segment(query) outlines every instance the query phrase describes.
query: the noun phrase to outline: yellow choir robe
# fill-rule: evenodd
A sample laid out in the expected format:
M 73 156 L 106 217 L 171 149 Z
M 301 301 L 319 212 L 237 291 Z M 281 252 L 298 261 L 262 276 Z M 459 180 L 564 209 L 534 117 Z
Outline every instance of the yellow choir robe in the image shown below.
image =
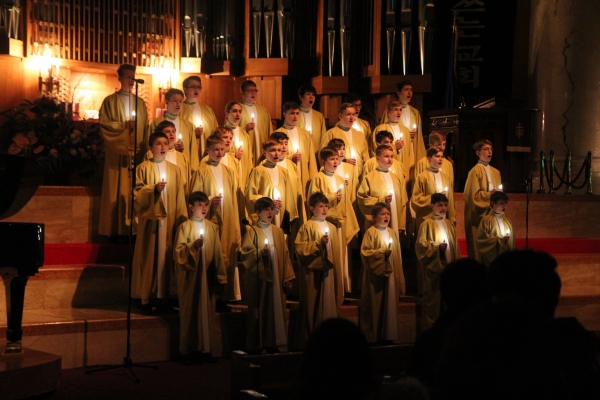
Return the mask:
M 216 117 L 212 108 L 205 104 L 198 102 L 184 102 L 180 114 L 180 118 L 189 121 L 192 125 L 194 129 L 202 125 L 204 129 L 201 137 L 197 138 L 198 144 L 199 156 L 201 160 L 205 152 L 205 144 L 206 140 L 218 126 L 218 123 Z M 193 110 L 196 106 L 196 103 L 199 107 L 201 115 L 201 120 L 196 120 L 194 116 Z
M 186 221 L 179 226 L 174 244 L 174 258 L 177 269 L 177 285 L 179 297 L 180 339 L 180 352 L 185 353 L 193 351 L 198 351 L 210 353 L 218 335 L 214 325 L 215 307 L 216 299 L 219 286 L 227 283 L 227 276 L 219 238 L 219 228 L 206 219 L 193 218 Z M 200 238 L 194 220 L 203 221 L 205 226 L 203 247 L 196 249 L 193 243 Z
M 189 190 L 189 184 L 191 177 L 191 172 L 189 163 L 186 156 L 182 153 L 173 149 L 169 150 L 169 154 L 174 155 L 176 159 L 176 163 L 173 163 L 180 169 L 181 175 L 182 180 L 184 188 L 184 192 L 186 196 L 190 193 Z M 154 157 L 152 151 L 148 151 L 144 157 L 144 161 L 149 160 Z M 168 157 L 164 160 L 168 161 Z
M 210 206 L 206 219 L 218 226 L 219 230 L 219 237 L 226 267 L 228 286 L 225 292 L 228 300 L 240 300 L 239 281 L 239 276 L 236 272 L 237 266 L 237 252 L 241 245 L 241 230 L 239 216 L 239 210 L 237 202 L 237 193 L 238 187 L 235 172 L 225 165 L 221 165 L 223 178 L 222 187 L 217 181 L 211 170 L 210 161 L 207 156 L 194 172 L 190 185 L 191 192 L 202 191 L 208 196 Z M 212 206 L 212 199 L 219 194 L 219 189 L 223 189 L 222 206 Z
M 369 343 L 387 340 L 399 340 L 400 329 L 399 306 L 399 298 L 405 295 L 405 279 L 403 270 L 400 244 L 392 229 L 375 225 L 368 229 L 364 234 L 361 246 L 361 259 L 364 267 L 361 293 L 359 325 Z M 390 256 L 386 261 L 385 254 L 389 243 L 384 240 L 383 230 L 392 240 L 390 248 L 391 252 Z M 390 286 L 396 289 L 394 294 L 389 292 Z M 394 281 L 392 286 L 389 281 L 391 275 Z M 391 311 L 396 315 L 390 315 Z
M 394 159 L 402 163 L 406 178 L 407 181 L 415 177 L 414 172 L 414 166 L 412 149 L 410 145 L 410 131 L 400 123 L 396 126 L 398 126 L 403 135 L 404 145 L 400 152 L 397 151 L 395 147 L 395 139 L 392 147 L 394 150 Z M 375 138 L 380 131 L 388 131 L 394 134 L 391 124 L 388 123 L 377 126 L 373 132 L 371 143 L 373 147 L 373 156 L 375 156 L 376 143 Z
M 411 199 L 411 205 L 416 214 L 417 217 L 422 219 L 432 214 L 431 201 L 431 195 L 435 193 L 439 193 L 447 187 L 448 188 L 446 196 L 448 199 L 448 204 L 446 218 L 456 226 L 456 215 L 454 201 L 454 194 L 450 179 L 448 177 L 445 173 L 438 171 L 442 179 L 442 186 L 438 188 L 435 179 L 430 170 L 426 170 L 416 177 Z
M 497 215 L 490 211 L 490 213 L 484 216 L 481 221 L 478 228 L 476 240 L 476 244 L 480 258 L 479 261 L 487 267 L 489 267 L 492 261 L 504 252 L 516 249 L 514 233 L 511 221 L 505 214 Z M 502 219 L 504 227 L 503 231 L 497 221 L 498 218 Z M 509 230 L 508 241 L 504 240 L 507 230 Z
M 198 167 L 200 161 L 198 143 L 195 136 L 193 125 L 186 119 L 183 119 L 180 115 L 178 115 L 180 128 L 176 131 L 178 137 L 180 133 L 183 136 L 181 140 L 184 146 L 183 151 L 187 158 L 190 164 L 190 169 L 193 170 Z M 147 133 L 147 138 L 154 132 L 156 126 L 161 122 L 165 120 L 173 122 L 173 121 L 163 116 L 154 119 L 149 126 Z
M 284 158 L 284 159 L 276 164 L 281 168 L 288 174 L 291 185 L 293 196 L 296 200 L 296 207 L 298 215 L 298 223 L 303 224 L 307 219 L 307 213 L 305 205 L 306 203 L 306 197 L 302 188 L 302 183 L 298 171 L 297 164 L 292 161 L 288 158 Z
M 479 259 L 475 242 L 478 228 L 481 220 L 489 208 L 491 192 L 490 191 L 490 183 L 493 188 L 497 188 L 502 184 L 501 179 L 500 172 L 496 169 L 490 166 L 490 174 L 492 182 L 488 182 L 487 175 L 483 163 L 479 162 L 470 170 L 467 178 L 463 194 L 465 204 L 464 209 L 464 219 L 465 233 L 469 258 Z
M 420 112 L 409 104 L 405 105 L 407 106 L 403 106 L 402 113 L 405 113 L 407 109 L 410 113 L 410 119 L 409 132 L 411 127 L 415 125 L 417 126 L 417 130 L 415 138 L 413 139 L 413 143 L 415 158 L 415 162 L 421 158 L 426 156 L 426 150 L 425 143 L 423 138 L 422 129 L 422 122 Z M 388 113 L 384 112 L 381 118 L 381 124 L 384 124 L 388 122 Z
M 356 168 L 359 179 L 363 176 L 363 164 L 369 159 L 368 146 L 364 135 L 351 127 L 348 133 L 352 135 L 352 144 L 349 143 L 347 137 L 347 132 L 342 129 L 338 125 L 327 131 L 321 140 L 321 144 L 320 149 L 326 147 L 330 140 L 337 138 L 342 139 L 345 143 L 345 158 L 351 158 L 351 151 L 356 160 Z
M 246 186 L 250 173 L 254 167 L 254 157 L 258 156 L 253 153 L 253 148 L 250 139 L 249 134 L 245 132 L 241 126 L 235 127 L 226 123 L 225 126 L 233 131 L 237 128 L 238 130 L 239 139 L 236 139 L 235 132 L 230 146 L 229 153 L 238 161 L 238 171 L 239 185 L 243 188 Z M 238 141 L 243 141 L 242 146 L 243 154 L 241 160 L 235 158 L 235 152 L 239 145 Z
M 299 167 L 299 172 L 302 184 L 302 189 L 303 195 L 306 195 L 311 179 L 316 175 L 319 169 L 315 155 L 316 151 L 313 146 L 310 134 L 304 129 L 299 127 L 297 128 L 298 132 L 299 143 L 293 143 L 288 129 L 281 127 L 274 132 L 283 132 L 291 138 L 288 141 L 288 153 L 287 158 L 291 160 L 294 154 L 299 150 L 302 155 L 300 162 L 295 166 Z
M 100 132 L 106 147 L 101 197 L 100 204 L 98 234 L 108 236 L 129 235 L 130 231 L 131 181 L 129 150 L 133 148 L 134 132 L 129 127 L 128 117 L 129 113 L 125 110 L 118 92 L 106 97 L 103 101 L 99 111 L 99 120 Z M 136 158 L 139 163 L 147 147 L 144 141 L 144 133 L 147 122 L 147 109 L 144 101 L 139 98 L 136 113 L 138 119 L 137 126 L 137 144 L 138 150 Z M 131 106 L 135 108 L 135 100 L 136 96 L 131 94 Z
M 136 182 L 134 206 L 138 220 L 138 233 L 134 251 L 134 256 L 132 272 L 132 298 L 150 299 L 157 296 L 163 289 L 166 297 L 175 293 L 173 254 L 172 245 L 178 226 L 187 219 L 187 213 L 186 202 L 181 175 L 178 167 L 166 161 L 161 161 L 167 165 L 166 181 L 167 203 L 166 209 L 161 195 L 155 188 L 156 184 L 162 180 L 155 163 L 149 160 L 142 163 L 136 168 Z M 157 276 L 159 244 L 159 226 L 161 222 L 166 224 L 166 244 L 164 268 L 161 278 Z M 164 287 L 158 288 L 159 279 L 164 282 Z
M 284 169 L 276 165 L 271 165 L 269 162 L 265 161 L 253 169 L 247 183 L 245 190 L 245 196 L 247 211 L 255 224 L 258 220 L 257 216 L 254 210 L 254 204 L 259 198 L 266 197 L 274 199 L 274 189 L 277 188 L 281 196 L 282 208 L 279 213 L 279 217 L 282 225 L 289 222 L 290 226 L 299 216 L 297 206 L 296 198 L 292 187 L 293 183 L 288 174 Z M 277 186 L 273 185 L 268 168 L 277 168 L 279 175 L 279 181 Z
M 370 147 L 369 138 L 372 137 L 372 130 L 370 125 L 369 122 L 363 119 L 359 118 L 357 118 L 357 119 L 353 125 L 353 128 L 358 131 L 362 133 L 365 138 L 367 142 L 367 146 L 369 147 L 369 155 L 370 153 Z
M 318 159 L 318 152 L 321 148 L 321 138 L 325 134 L 327 130 L 324 117 L 322 113 L 313 109 L 308 109 L 301 107 L 300 117 L 298 120 L 297 126 L 304 129 L 308 131 L 310 136 L 312 140 L 313 149 L 315 153 L 316 158 Z M 306 126 L 305 118 L 307 113 L 310 113 L 312 118 L 311 122 L 311 126 Z
M 250 148 L 254 157 L 253 162 L 254 162 L 253 166 L 259 164 L 258 159 L 262 152 L 262 143 L 265 142 L 272 132 L 273 132 L 270 114 L 266 108 L 255 103 L 254 105 L 257 111 L 254 120 L 257 125 L 258 133 L 254 130 L 248 131 L 249 142 Z M 247 110 L 242 103 L 242 116 L 239 125 L 242 130 L 245 130 L 248 123 L 252 122 L 251 114 Z M 247 152 L 245 148 L 243 152 Z M 258 136 L 258 142 L 256 141 Z
M 385 198 L 389 193 L 389 188 L 380 171 L 376 168 L 364 177 L 357 194 L 357 199 L 359 207 L 365 218 L 365 231 L 375 224 L 371 213 L 371 208 L 378 202 L 385 202 Z M 396 204 L 396 213 L 398 220 L 398 230 L 406 231 L 406 209 L 408 200 L 404 180 L 398 174 L 390 173 L 393 183 L 393 187 Z
M 277 226 L 259 221 L 254 227 L 257 233 L 252 229 L 247 229 L 243 241 L 241 253 L 241 261 L 246 270 L 247 284 L 247 294 L 248 311 L 246 349 L 256 349 L 257 345 L 256 330 L 257 321 L 255 316 L 259 314 L 260 326 L 260 348 L 271 348 L 281 346 L 287 346 L 287 336 L 284 336 L 285 344 L 277 341 L 277 329 L 285 329 L 285 323 L 282 327 L 278 325 L 287 320 L 286 309 L 286 295 L 283 289 L 283 284 L 295 278 L 290 256 L 283 231 Z M 269 241 L 269 255 L 266 264 L 262 254 L 267 236 L 264 230 L 269 224 L 274 242 Z M 257 264 L 259 282 L 257 284 Z M 257 262 L 257 249 L 258 251 L 258 265 Z
M 302 226 L 296 238 L 295 247 L 299 265 L 298 280 L 300 295 L 297 328 L 292 348 L 297 349 L 304 348 L 309 335 L 319 323 L 323 321 L 324 315 L 324 299 L 330 295 L 334 296 L 336 307 L 339 316 L 339 308 L 343 302 L 344 291 L 340 264 L 341 256 L 337 235 L 331 234 L 337 228 L 332 224 L 326 221 L 329 231 L 329 240 L 331 251 L 320 243 L 323 234 L 318 221 L 311 219 Z M 326 276 L 331 276 L 333 273 L 334 283 L 334 293 L 324 294 L 324 284 Z
M 445 158 L 443 158 L 441 171 L 450 179 L 451 185 L 453 188 L 454 180 L 454 171 L 452 162 Z M 416 178 L 431 165 L 427 157 L 422 158 L 416 163 L 414 173 Z
M 402 176 L 404 180 L 406 180 L 406 176 L 403 165 L 398 160 L 394 159 L 392 166 L 388 169 L 393 173 Z M 365 164 L 363 170 L 363 175 L 365 176 L 378 167 L 378 163 L 376 157 L 371 157 Z

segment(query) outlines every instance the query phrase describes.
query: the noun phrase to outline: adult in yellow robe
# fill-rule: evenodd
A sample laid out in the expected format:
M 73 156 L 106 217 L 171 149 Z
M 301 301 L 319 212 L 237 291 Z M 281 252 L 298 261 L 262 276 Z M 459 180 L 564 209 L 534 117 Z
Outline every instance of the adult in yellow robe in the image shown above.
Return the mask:
M 256 232 L 252 229 L 248 229 L 244 237 L 241 254 L 241 260 L 246 270 L 247 286 L 248 320 L 247 326 L 246 349 L 252 349 L 261 348 L 287 347 L 287 335 L 285 331 L 286 309 L 286 294 L 284 290 L 284 284 L 294 279 L 295 277 L 286 242 L 285 235 L 281 229 L 267 222 L 258 221 L 254 228 Z M 262 256 L 266 238 L 268 242 L 268 257 Z M 260 320 L 260 343 L 256 337 L 257 325 Z
M 185 99 L 181 112 L 181 118 L 189 121 L 193 125 L 196 138 L 198 142 L 199 156 L 202 160 L 204 153 L 204 145 L 207 137 L 211 135 L 213 131 L 217 128 L 218 124 L 215 114 L 211 107 L 199 101 L 199 97 L 202 90 L 202 82 L 200 76 L 190 76 L 182 82 Z
M 391 173 L 378 167 L 378 168 L 372 171 L 364 177 L 357 193 L 357 199 L 359 207 L 365 218 L 365 231 L 375 224 L 371 212 L 371 208 L 378 202 L 385 202 L 385 198 L 390 194 L 390 189 L 392 189 L 394 194 L 395 210 L 392 210 L 392 215 L 397 215 L 396 220 L 389 224 L 398 231 L 406 231 L 406 209 L 408 200 L 405 186 L 403 178 L 397 174 Z M 393 183 L 393 187 L 389 187 L 382 174 L 388 174 Z
M 495 213 L 491 210 L 490 213 L 484 216 L 481 220 L 478 229 L 476 239 L 476 244 L 481 263 L 488 268 L 492 262 L 496 258 L 501 254 L 507 251 L 514 250 L 516 247 L 513 227 L 509 218 L 504 214 Z
M 402 263 L 400 244 L 397 237 L 392 229 L 378 225 L 374 225 L 365 232 L 361 246 L 361 259 L 364 267 L 362 284 L 360 308 L 360 327 L 369 343 L 373 343 L 399 339 L 401 328 L 399 313 L 399 298 L 405 295 L 405 280 Z M 385 252 L 389 248 L 392 252 L 386 260 Z M 396 289 L 390 293 L 390 288 Z M 391 246 L 388 239 L 392 239 Z
M 454 193 L 450 178 L 443 172 L 430 166 L 427 170 L 423 172 L 416 178 L 411 197 L 411 205 L 416 214 L 417 218 L 421 220 L 426 217 L 432 215 L 431 202 L 431 195 L 435 193 L 442 193 L 446 195 L 448 199 L 448 206 L 446 218 L 456 226 L 456 215 L 454 203 Z M 438 186 L 433 174 L 438 174 L 441 179 L 441 186 Z M 418 221 L 417 226 L 421 223 Z
M 136 184 L 134 205 L 138 222 L 138 235 L 135 246 L 132 273 L 132 297 L 142 299 L 142 303 L 153 298 L 167 298 L 176 294 L 174 278 L 173 249 L 173 242 L 178 226 L 187 219 L 187 213 L 185 195 L 183 189 L 183 181 L 178 167 L 166 161 L 153 158 L 140 164 L 136 170 Z M 156 190 L 156 184 L 162 181 L 162 175 L 158 168 L 166 167 L 165 179 L 166 205 L 164 195 Z M 160 232 L 162 228 L 166 230 L 166 238 L 164 238 L 164 250 L 162 249 Z M 156 164 L 165 164 L 160 167 Z
M 216 301 L 220 287 L 228 282 L 219 236 L 219 230 L 217 226 L 204 218 L 193 217 L 179 225 L 174 244 L 174 258 L 177 269 L 177 287 L 179 296 L 180 340 L 179 348 L 181 353 L 187 353 L 193 351 L 199 351 L 203 353 L 211 353 L 214 349 L 217 333 L 214 324 Z M 200 238 L 199 226 L 203 231 L 204 244 L 198 250 L 193 243 Z
M 304 129 L 309 132 L 311 138 L 314 151 L 318 152 L 321 147 L 321 139 L 327 130 L 324 117 L 322 113 L 313 109 L 316 99 L 317 92 L 313 85 L 303 85 L 298 90 L 298 94 L 300 102 L 300 111 L 301 111 L 297 126 Z M 318 158 L 317 154 L 314 155 Z
M 309 335 L 319 323 L 325 319 L 339 317 L 339 307 L 343 304 L 344 293 L 340 261 L 341 257 L 337 236 L 330 233 L 335 231 L 335 226 L 327 221 L 318 219 L 314 217 L 302 226 L 296 238 L 296 252 L 300 269 L 297 277 L 300 291 L 298 318 L 296 334 L 292 348 L 297 349 L 304 348 Z M 321 242 L 324 232 L 324 225 L 329 231 L 329 242 L 326 246 Z

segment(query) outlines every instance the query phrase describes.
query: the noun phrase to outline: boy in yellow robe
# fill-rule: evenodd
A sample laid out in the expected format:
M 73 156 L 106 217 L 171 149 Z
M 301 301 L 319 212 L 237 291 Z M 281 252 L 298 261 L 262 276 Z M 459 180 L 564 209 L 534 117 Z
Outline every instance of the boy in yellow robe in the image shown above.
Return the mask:
M 481 220 L 488 210 L 491 195 L 496 191 L 501 189 L 502 184 L 501 179 L 500 172 L 489 165 L 492 157 L 493 151 L 492 143 L 488 140 L 479 140 L 473 147 L 479 159 L 478 163 L 469 171 L 463 194 L 465 204 L 464 209 L 464 223 L 466 240 L 469 258 L 479 259 L 476 244 L 475 244 L 478 226 Z
M 296 252 L 300 269 L 298 277 L 300 295 L 297 328 L 294 348 L 304 349 L 307 338 L 317 325 L 326 319 L 339 317 L 339 309 L 343 302 L 344 295 L 341 266 L 342 257 L 339 250 L 338 236 L 334 234 L 336 227 L 327 221 L 329 199 L 323 193 L 315 193 L 309 197 L 309 208 L 313 217 L 302 226 L 296 238 Z
M 321 138 L 327 131 L 323 114 L 313 109 L 316 100 L 317 92 L 313 85 L 303 85 L 298 90 L 298 95 L 300 102 L 300 109 L 301 113 L 298 123 L 298 127 L 308 131 L 312 140 L 313 150 L 316 152 L 321 148 Z
M 226 300 L 237 301 L 241 300 L 241 294 L 239 272 L 237 268 L 237 253 L 241 246 L 241 232 L 237 200 L 237 182 L 234 170 L 220 163 L 225 155 L 225 148 L 224 141 L 217 135 L 210 135 L 205 144 L 208 155 L 194 172 L 190 185 L 192 192 L 201 191 L 208 195 L 210 203 L 210 209 L 206 218 L 219 227 L 219 236 L 224 258 L 229 284 L 225 292 Z
M 292 282 L 295 277 L 283 230 L 272 224 L 275 213 L 275 208 L 272 200 L 266 196 L 257 200 L 254 205 L 254 210 L 258 217 L 258 222 L 252 229 L 248 229 L 244 237 L 241 256 L 243 264 L 247 271 L 248 319 L 247 327 L 246 346 L 248 350 L 261 351 L 266 348 L 268 353 L 276 352 L 281 348 L 287 348 L 288 344 L 286 330 L 286 296 L 292 288 Z
M 481 263 L 488 268 L 492 262 L 502 253 L 515 249 L 515 237 L 511 221 L 505 214 L 506 209 L 508 202 L 508 197 L 504 192 L 496 191 L 490 197 L 490 206 L 489 213 L 482 218 L 477 232 L 476 243 Z
M 167 120 L 171 122 L 175 125 L 179 140 L 183 145 L 183 152 L 186 156 L 190 164 L 190 169 L 193 170 L 198 167 L 200 160 L 198 142 L 195 135 L 192 123 L 180 116 L 181 111 L 183 104 L 184 93 L 178 89 L 170 88 L 165 95 L 167 110 L 165 115 L 154 119 L 151 123 L 148 129 L 148 135 L 155 131 L 157 125 L 161 122 Z
M 431 207 L 433 211 L 431 216 L 425 218 L 419 229 L 416 241 L 415 250 L 418 260 L 422 268 L 423 278 L 423 292 L 422 321 L 421 331 L 428 329 L 433 324 L 440 314 L 442 304 L 439 289 L 440 274 L 448 263 L 461 258 L 460 250 L 456 238 L 454 226 L 445 216 L 448 204 L 448 198 L 440 193 L 436 193 L 431 196 Z
M 258 218 L 254 211 L 254 202 L 263 197 L 269 197 L 273 199 L 276 209 L 276 214 L 274 220 L 275 225 L 281 227 L 289 234 L 292 223 L 298 218 L 297 204 L 292 187 L 293 183 L 285 170 L 278 166 L 279 159 L 283 158 L 279 141 L 269 139 L 261 145 L 266 160 L 253 169 L 245 189 L 246 208 L 252 219 L 255 224 Z
M 432 214 L 430 196 L 435 193 L 441 193 L 448 197 L 448 206 L 446 214 L 446 218 L 456 226 L 456 214 L 454 204 L 454 194 L 450 179 L 440 170 L 443 164 L 443 152 L 434 147 L 427 150 L 427 158 L 430 162 L 430 166 L 416 178 L 411 199 L 411 205 L 417 216 L 417 227 L 420 223 L 420 220 Z
M 399 101 L 392 101 L 387 104 L 387 122 L 376 127 L 370 140 L 370 144 L 375 151 L 376 147 L 378 133 L 382 131 L 387 131 L 392 133 L 393 138 L 394 158 L 402 164 L 408 180 L 414 175 L 414 169 L 415 159 L 412 146 L 404 144 L 410 144 L 410 131 L 401 123 L 402 105 Z
M 320 160 L 322 167 L 321 171 L 313 178 L 309 187 L 309 197 L 315 193 L 322 193 L 328 198 L 328 206 L 327 221 L 336 226 L 336 233 L 339 239 L 340 248 L 340 252 L 342 256 L 341 264 L 343 277 L 344 289 L 346 293 L 352 292 L 352 286 L 351 279 L 353 266 L 349 256 L 351 252 L 348 247 L 353 238 L 360 230 L 356 216 L 352 205 L 350 193 L 346 180 L 335 172 L 340 162 L 337 149 L 326 147 L 320 151 Z
M 339 109 L 339 123 L 333 128 L 327 131 L 321 140 L 321 148 L 326 147 L 329 142 L 335 138 L 341 139 L 345 142 L 346 148 L 346 158 L 347 162 L 355 166 L 358 177 L 362 177 L 363 164 L 369 159 L 368 146 L 365 137 L 362 133 L 357 131 L 352 127 L 356 119 L 356 109 L 349 103 L 343 103 Z
M 361 211 L 365 217 L 365 231 L 374 224 L 371 209 L 377 202 L 385 202 L 390 204 L 392 215 L 390 225 L 399 235 L 406 230 L 406 209 L 408 200 L 404 180 L 402 176 L 389 172 L 390 167 L 393 165 L 393 149 L 389 146 L 381 145 L 376 150 L 376 157 L 378 164 L 377 168 L 364 177 L 357 194 L 358 202 Z
M 429 148 L 436 148 L 444 153 L 446 146 L 446 141 L 445 137 L 441 134 L 437 132 L 432 132 L 429 136 Z M 451 185 L 453 188 L 454 180 L 454 171 L 452 162 L 446 158 L 442 158 L 443 163 L 440 171 L 445 173 L 445 174 L 451 181 Z M 424 157 L 419 160 L 415 166 L 415 177 L 419 176 L 419 174 L 426 170 L 430 165 L 428 158 Z
M 297 166 L 298 174 L 302 183 L 302 194 L 305 195 L 310 181 L 317 173 L 319 168 L 315 156 L 315 152 L 310 135 L 304 128 L 298 127 L 298 123 L 300 116 L 300 104 L 293 102 L 286 102 L 283 107 L 283 115 L 284 119 L 283 126 L 274 132 L 282 132 L 286 134 L 288 138 L 288 151 L 286 157 L 292 161 Z
M 139 162 L 142 158 L 147 145 L 144 136 L 147 123 L 147 110 L 144 100 L 136 97 L 132 92 L 135 77 L 136 67 L 130 64 L 122 64 L 117 71 L 120 88 L 118 92 L 108 96 L 104 99 L 99 111 L 99 119 L 100 133 L 106 146 L 106 150 L 100 204 L 98 233 L 109 237 L 126 236 L 130 235 L 131 191 L 131 174 L 130 169 L 133 156 Z M 134 145 L 135 130 L 137 129 L 137 144 Z M 135 121 L 137 116 L 137 125 Z
M 362 107 L 362 99 L 358 94 L 354 93 L 349 93 L 344 97 L 344 102 L 352 104 L 355 109 L 356 113 L 355 115 L 356 119 L 353 125 L 354 129 L 362 133 L 366 140 L 368 145 L 370 146 L 369 139 L 372 135 L 372 131 L 370 123 L 367 120 L 360 118 Z M 369 153 L 370 151 L 371 149 L 369 147 Z
M 222 292 L 227 281 L 227 275 L 219 238 L 219 228 L 204 217 L 208 214 L 210 200 L 204 192 L 193 192 L 188 198 L 187 204 L 192 217 L 179 226 L 174 244 L 174 257 L 177 268 L 177 284 L 179 296 L 180 338 L 180 344 L 179 348 L 182 363 L 187 364 L 204 361 L 211 362 L 216 361 L 211 354 L 217 335 L 214 324 L 216 298 Z
M 169 140 L 163 132 L 156 132 L 150 135 L 149 146 L 153 154 L 153 159 L 142 162 L 136 169 L 136 181 L 134 206 L 138 220 L 138 235 L 135 246 L 132 273 L 132 298 L 141 299 L 141 313 L 147 315 L 152 314 L 151 298 L 166 299 L 159 302 L 159 308 L 167 308 L 165 303 L 168 298 L 175 294 L 173 255 L 172 245 L 177 228 L 187 217 L 186 205 L 182 179 L 179 168 L 165 160 L 168 149 Z
M 391 217 L 391 210 L 388 203 L 380 202 L 374 205 L 371 210 L 375 225 L 368 229 L 363 238 L 361 248 L 361 258 L 364 268 L 361 294 L 360 311 L 360 327 L 369 343 L 389 343 L 400 339 L 399 298 L 405 295 L 405 280 L 403 270 L 400 244 L 394 231 L 388 227 Z
M 254 167 L 254 158 L 260 155 L 253 153 L 249 136 L 244 129 L 240 127 L 240 123 L 242 115 L 242 106 L 236 102 L 231 102 L 226 105 L 225 111 L 226 115 L 225 120 L 225 128 L 231 130 L 233 136 L 230 151 L 239 161 L 238 174 L 240 187 L 245 188 L 251 171 Z
M 256 83 L 251 80 L 245 80 L 240 87 L 242 98 L 241 105 L 242 109 L 241 118 L 239 125 L 244 131 L 248 133 L 250 149 L 254 157 L 254 165 L 258 165 L 258 159 L 261 152 L 261 146 L 263 142 L 267 140 L 273 130 L 269 111 L 263 106 L 256 104 L 258 91 Z
M 358 188 L 358 177 L 356 173 L 356 168 L 351 164 L 346 162 L 345 156 L 346 152 L 345 143 L 342 139 L 334 138 L 329 142 L 327 147 L 333 148 L 337 150 L 338 158 L 338 165 L 335 171 L 335 174 L 340 177 L 344 178 L 350 201 L 355 206 L 356 204 L 356 192 Z M 356 214 L 356 207 L 355 212 Z
M 211 135 L 213 131 L 217 128 L 218 124 L 215 114 L 211 107 L 199 102 L 199 97 L 202 91 L 202 82 L 200 76 L 190 76 L 182 81 L 183 90 L 185 94 L 185 98 L 181 112 L 181 118 L 190 122 L 193 126 L 195 135 L 198 145 L 200 159 L 202 159 L 205 152 L 204 146 L 206 138 Z
M 376 133 L 376 148 L 381 145 L 385 145 L 394 148 L 394 137 L 392 133 L 388 131 L 382 130 Z M 373 156 L 365 163 L 363 171 L 363 175 L 367 176 L 366 175 L 377 168 L 378 164 L 376 156 Z M 403 165 L 395 158 L 394 159 L 392 165 L 389 169 L 393 173 L 401 175 L 406 180 L 407 177 L 404 171 Z

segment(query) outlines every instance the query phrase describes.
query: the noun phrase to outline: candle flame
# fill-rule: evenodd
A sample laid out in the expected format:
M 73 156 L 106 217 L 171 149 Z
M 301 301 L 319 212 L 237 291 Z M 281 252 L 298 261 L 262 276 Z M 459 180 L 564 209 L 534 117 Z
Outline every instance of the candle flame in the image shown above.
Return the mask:
M 274 199 L 276 200 L 280 200 L 280 193 L 278 189 L 279 188 L 274 188 Z
M 264 242 L 265 246 L 269 245 L 267 244 L 269 243 L 267 238 L 266 237 Z
M 501 183 L 498 188 L 498 190 L 502 191 L 503 187 L 503 186 Z
M 342 184 L 341 183 L 339 187 L 340 191 L 343 189 L 344 185 Z
M 179 134 L 178 137 L 178 138 L 181 142 L 182 138 L 182 134 Z
M 161 180 L 164 182 L 166 179 L 166 175 L 164 172 L 161 176 Z
M 204 229 L 200 229 L 200 236 L 203 237 L 204 235 Z

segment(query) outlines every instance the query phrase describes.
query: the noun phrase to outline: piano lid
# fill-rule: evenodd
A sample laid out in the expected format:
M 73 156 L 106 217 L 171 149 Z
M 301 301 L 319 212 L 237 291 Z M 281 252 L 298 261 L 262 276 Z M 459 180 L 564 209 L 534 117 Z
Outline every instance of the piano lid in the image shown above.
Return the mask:
M 7 218 L 15 214 L 24 207 L 35 193 L 43 180 L 43 173 L 40 167 L 34 160 L 19 156 L 7 154 L 0 154 L 0 186 L 2 189 L 0 192 L 0 220 Z

